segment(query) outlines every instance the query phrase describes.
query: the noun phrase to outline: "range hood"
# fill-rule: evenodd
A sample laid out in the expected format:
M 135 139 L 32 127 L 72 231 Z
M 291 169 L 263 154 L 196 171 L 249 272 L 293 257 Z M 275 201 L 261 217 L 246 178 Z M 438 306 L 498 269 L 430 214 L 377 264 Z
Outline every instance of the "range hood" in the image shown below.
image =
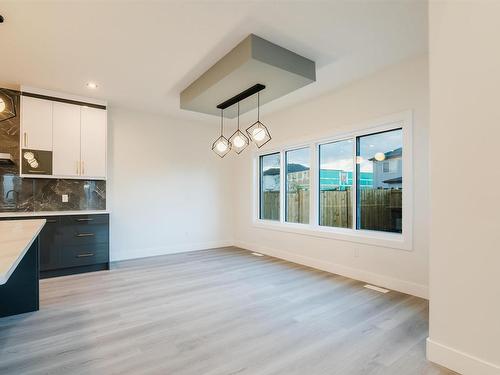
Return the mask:
M 0 153 L 0 165 L 11 165 L 15 164 L 10 153 Z

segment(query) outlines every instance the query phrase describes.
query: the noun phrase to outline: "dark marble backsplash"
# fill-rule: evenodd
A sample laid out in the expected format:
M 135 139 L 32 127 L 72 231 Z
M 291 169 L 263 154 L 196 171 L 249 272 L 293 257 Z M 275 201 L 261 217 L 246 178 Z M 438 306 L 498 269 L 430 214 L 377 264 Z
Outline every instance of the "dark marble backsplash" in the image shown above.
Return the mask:
M 56 179 L 21 178 L 17 176 L 8 175 L 0 176 L 0 212 L 29 212 L 52 211 L 98 210 L 102 210 L 106 209 L 106 181 L 82 180 Z M 62 202 L 62 195 L 68 195 L 68 202 Z
M 11 119 L 0 121 L 0 153 L 10 153 L 15 161 L 14 165 L 0 165 L 0 212 L 30 212 L 53 211 L 102 210 L 106 210 L 106 181 L 64 179 L 26 178 L 19 177 L 19 168 L 18 164 L 20 149 L 20 140 L 19 136 L 20 128 L 20 99 L 19 92 L 0 88 L 2 92 L 10 95 L 15 101 L 17 116 Z M 62 202 L 62 194 L 68 194 L 68 202 Z

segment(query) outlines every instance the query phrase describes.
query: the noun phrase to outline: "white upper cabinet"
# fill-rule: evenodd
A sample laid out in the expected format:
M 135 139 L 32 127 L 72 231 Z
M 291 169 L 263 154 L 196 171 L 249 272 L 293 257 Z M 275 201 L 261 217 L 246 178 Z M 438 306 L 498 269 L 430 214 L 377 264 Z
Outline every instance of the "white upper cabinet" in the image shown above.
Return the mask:
M 44 96 L 44 99 L 36 98 L 29 96 L 32 91 L 25 90 L 26 94 L 21 96 L 21 132 L 20 136 L 21 148 L 48 151 L 52 151 L 52 175 L 43 175 L 29 174 L 30 177 L 41 177 L 91 179 L 106 179 L 107 129 L 107 112 L 103 104 L 95 104 L 95 100 L 89 99 L 87 103 L 84 98 L 67 95 L 61 98 L 46 90 L 37 89 L 33 92 Z
M 81 175 L 91 178 L 104 178 L 106 175 L 106 147 L 107 125 L 107 113 L 105 110 L 91 107 L 81 107 Z
M 39 150 L 52 151 L 53 121 L 53 102 L 46 100 L 25 96 L 21 96 L 21 147 L 23 148 Z
M 80 136 L 81 114 L 81 107 L 77 105 L 69 104 L 58 102 L 53 102 L 53 175 L 60 176 L 74 177 L 81 175 L 80 148 Z

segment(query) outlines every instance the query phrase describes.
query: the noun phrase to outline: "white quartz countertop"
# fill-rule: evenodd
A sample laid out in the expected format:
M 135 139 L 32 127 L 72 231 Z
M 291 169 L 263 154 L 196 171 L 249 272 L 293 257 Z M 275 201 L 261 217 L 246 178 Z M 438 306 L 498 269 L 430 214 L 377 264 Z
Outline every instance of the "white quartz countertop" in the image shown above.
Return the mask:
M 5 284 L 31 245 L 42 229 L 46 221 L 45 219 L 32 219 L 28 220 L 0 221 L 0 285 Z
M 41 211 L 33 212 L 35 211 L 23 212 L 0 212 L 0 218 L 5 217 L 28 217 L 51 216 L 74 215 L 104 214 L 108 214 L 111 212 L 108 210 L 80 210 L 78 211 Z

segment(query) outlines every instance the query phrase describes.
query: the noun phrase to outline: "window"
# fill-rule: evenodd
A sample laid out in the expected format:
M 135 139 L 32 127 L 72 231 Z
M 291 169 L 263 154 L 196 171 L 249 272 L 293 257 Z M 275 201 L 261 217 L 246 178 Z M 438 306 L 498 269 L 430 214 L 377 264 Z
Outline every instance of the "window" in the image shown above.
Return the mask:
M 402 233 L 402 188 L 403 178 L 402 173 L 403 145 L 402 129 L 398 129 L 380 133 L 357 137 L 357 228 L 361 229 Z M 362 176 L 372 175 L 372 184 L 363 183 Z
M 333 138 L 318 142 L 313 141 L 294 149 L 284 148 L 271 154 L 259 156 L 259 171 L 260 193 L 258 218 L 268 220 L 273 220 L 278 223 L 255 222 L 272 229 L 317 236 L 410 250 L 412 245 L 412 201 L 407 195 L 411 196 L 412 171 L 411 148 L 411 112 L 389 116 L 366 131 L 356 131 L 338 138 Z M 286 193 L 281 197 L 281 188 Z
M 309 223 L 310 181 L 310 147 L 285 152 L 286 168 L 286 211 L 285 213 L 286 217 L 285 221 L 295 223 L 301 223 L 305 224 Z
M 324 226 L 349 228 L 353 228 L 352 195 L 354 160 L 354 141 L 351 139 L 319 145 L 319 162 L 320 166 L 319 181 L 319 225 Z
M 280 221 L 280 187 L 281 183 L 280 174 L 280 153 L 276 153 L 272 154 L 266 155 L 260 157 L 260 219 Z

